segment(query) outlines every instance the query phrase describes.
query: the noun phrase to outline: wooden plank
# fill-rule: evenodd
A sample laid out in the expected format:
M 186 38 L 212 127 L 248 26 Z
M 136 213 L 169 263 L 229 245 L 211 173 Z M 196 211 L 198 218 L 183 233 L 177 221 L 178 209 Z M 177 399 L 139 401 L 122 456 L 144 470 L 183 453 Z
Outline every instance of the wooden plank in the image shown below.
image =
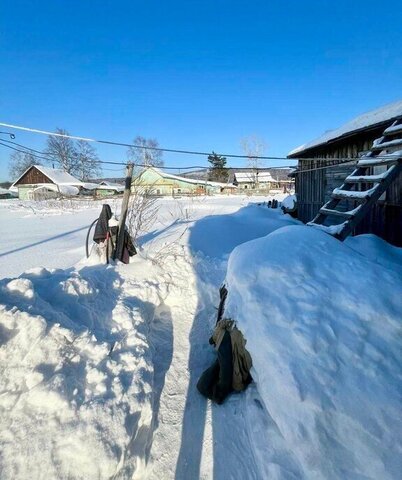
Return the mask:
M 330 209 L 323 207 L 320 209 L 320 213 L 328 216 L 330 215 L 345 218 L 353 218 L 356 214 L 358 209 L 355 209 L 351 211 L 341 211 L 333 209 Z

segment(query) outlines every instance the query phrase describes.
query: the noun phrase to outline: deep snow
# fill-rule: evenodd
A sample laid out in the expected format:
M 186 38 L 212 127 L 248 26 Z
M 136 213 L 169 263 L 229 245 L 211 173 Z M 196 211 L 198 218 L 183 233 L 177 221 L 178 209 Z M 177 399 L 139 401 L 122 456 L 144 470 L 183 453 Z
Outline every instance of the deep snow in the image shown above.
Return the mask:
M 15 232 L 0 240 L 2 277 L 20 276 L 0 280 L 0 467 L 2 479 L 48 478 L 95 479 L 121 478 L 152 479 L 232 478 L 236 479 L 301 478 L 333 478 L 375 478 L 375 472 L 394 479 L 400 445 L 398 441 L 377 461 L 384 451 L 373 452 L 366 430 L 378 441 L 382 434 L 388 443 L 400 426 L 398 413 L 384 426 L 398 400 L 397 347 L 395 317 L 401 310 L 398 300 L 401 251 L 372 236 L 361 236 L 341 244 L 319 231 L 314 232 L 278 210 L 256 205 L 260 198 L 219 197 L 159 200 L 157 222 L 140 236 L 141 250 L 129 265 L 106 266 L 83 260 L 86 227 L 98 213 L 101 207 L 65 208 L 62 213 L 53 207 L 29 212 L 11 201 L 0 206 L 0 218 Z M 226 275 L 230 286 L 228 310 L 244 328 L 254 360 L 256 382 L 243 394 L 231 396 L 223 406 L 210 405 L 194 388 L 201 372 L 211 364 L 215 354 L 207 342 L 215 321 L 219 287 Z M 385 286 L 383 293 L 365 301 L 359 314 L 351 300 L 354 287 L 364 294 L 366 277 L 371 289 L 377 273 Z M 361 403 L 360 387 L 379 388 L 376 394 L 368 389 L 367 412 L 359 413 L 347 396 L 355 394 Z M 362 460 L 346 455 L 341 447 L 352 443 L 371 456 L 364 471 Z M 387 375 L 367 381 L 354 373 L 364 371 L 363 365 Z M 381 419 L 360 430 L 351 428 L 381 410 Z M 340 362 L 346 390 L 338 377 L 331 378 L 332 367 Z M 370 308 L 386 316 L 381 332 Z M 343 276 L 335 271 L 342 259 L 348 263 Z M 36 242 L 27 242 L 24 227 L 36 235 Z M 328 295 L 328 281 L 335 278 L 335 295 Z M 396 379 L 395 387 L 388 386 L 390 367 Z M 341 415 L 357 416 L 352 425 Z M 380 348 L 374 341 L 374 332 L 381 340 Z M 10 253 L 12 243 L 22 250 Z M 364 356 L 366 342 L 371 357 Z M 335 409 L 327 399 L 333 394 Z M 325 358 L 326 340 L 331 349 Z M 79 228 L 77 234 L 61 234 Z M 322 260 L 329 265 L 319 269 Z
M 225 315 L 236 320 L 240 329 L 244 332 L 254 365 L 253 375 L 267 411 L 280 434 L 278 443 L 287 453 L 285 462 L 276 463 L 275 468 L 289 468 L 288 456 L 293 459 L 293 472 L 297 478 L 313 479 L 368 478 L 397 479 L 402 471 L 401 358 L 402 264 L 391 260 L 401 258 L 401 251 L 386 244 L 372 236 L 351 239 L 345 244 L 318 230 L 301 226 L 291 226 L 237 247 L 230 257 L 227 277 L 228 295 Z

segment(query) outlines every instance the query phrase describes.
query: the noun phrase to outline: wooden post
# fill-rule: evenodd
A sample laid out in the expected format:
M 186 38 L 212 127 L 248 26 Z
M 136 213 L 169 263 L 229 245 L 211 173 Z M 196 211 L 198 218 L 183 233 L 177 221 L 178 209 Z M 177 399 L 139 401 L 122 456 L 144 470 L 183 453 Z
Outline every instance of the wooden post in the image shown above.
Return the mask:
M 122 202 L 121 213 L 119 222 L 119 226 L 117 243 L 114 255 L 114 259 L 122 259 L 124 242 L 125 223 L 126 221 L 128 207 L 131 190 L 131 186 L 133 170 L 133 164 L 127 164 L 127 170 L 125 182 L 125 188 Z

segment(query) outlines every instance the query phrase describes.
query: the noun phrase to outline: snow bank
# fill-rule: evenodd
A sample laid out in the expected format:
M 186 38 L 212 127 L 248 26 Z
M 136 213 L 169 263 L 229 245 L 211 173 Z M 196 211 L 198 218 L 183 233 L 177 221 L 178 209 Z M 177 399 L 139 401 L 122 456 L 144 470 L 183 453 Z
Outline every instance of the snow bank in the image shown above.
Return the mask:
M 283 199 L 281 205 L 282 209 L 284 209 L 287 211 L 293 211 L 295 208 L 297 203 L 297 199 L 296 195 L 289 195 Z
M 274 450 L 283 452 L 275 460 L 274 470 L 278 478 L 289 478 L 289 459 L 292 459 L 292 474 L 297 478 L 316 479 L 365 478 L 400 479 L 402 446 L 401 386 L 402 370 L 401 354 L 402 264 L 392 261 L 399 256 L 393 251 L 383 252 L 382 246 L 368 238 L 357 240 L 355 250 L 351 249 L 353 238 L 346 245 L 315 229 L 302 226 L 289 226 L 278 230 L 263 238 L 251 241 L 236 248 L 230 256 L 227 275 L 229 291 L 225 314 L 237 321 L 247 340 L 247 345 L 253 359 L 253 375 L 267 411 L 279 433 L 276 437 L 270 436 Z
M 146 435 L 152 420 L 152 398 L 153 366 L 147 335 L 155 306 L 159 303 L 158 291 L 147 286 L 147 282 L 126 283 L 122 298 L 122 280 L 113 267 L 84 267 L 81 271 L 47 270 L 43 268 L 32 269 L 16 279 L 0 281 L 0 468 L 2 480 L 36 478 L 87 479 L 131 478 L 134 470 L 140 471 L 145 455 Z

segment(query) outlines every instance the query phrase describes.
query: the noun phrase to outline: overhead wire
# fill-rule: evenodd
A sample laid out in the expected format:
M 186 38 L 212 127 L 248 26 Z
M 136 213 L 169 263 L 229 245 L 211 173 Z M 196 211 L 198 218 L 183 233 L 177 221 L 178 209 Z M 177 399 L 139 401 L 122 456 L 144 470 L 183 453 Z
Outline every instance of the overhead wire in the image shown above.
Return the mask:
M 331 165 L 327 165 L 313 168 L 309 169 L 295 170 L 292 174 L 300 174 L 323 169 L 334 168 L 341 164 L 348 163 L 356 163 L 357 159 L 349 158 Z M 181 170 L 190 169 L 194 170 L 195 168 L 202 169 L 208 168 L 204 166 L 192 166 L 190 167 L 161 167 L 162 170 L 167 169 Z M 24 150 L 22 150 L 7 144 L 3 143 L 4 140 L 0 141 L 0 145 L 22 153 L 28 153 Z M 244 167 L 223 167 L 222 170 L 228 170 L 233 169 L 238 170 L 245 170 L 250 171 L 250 168 Z M 109 162 L 100 160 L 99 163 L 104 164 L 112 164 L 121 165 L 122 167 L 127 165 L 127 163 Z M 36 158 L 47 161 L 55 159 L 53 158 L 43 157 L 30 152 L 30 154 Z M 296 165 L 286 165 L 288 166 L 272 167 L 270 168 L 292 168 L 296 169 Z M 135 163 L 134 165 L 138 167 L 149 167 L 149 165 L 139 164 Z M 103 170 L 108 171 L 120 171 L 123 169 L 107 169 L 103 168 Z M 18 144 L 20 146 L 30 151 L 37 151 L 28 147 Z M 264 170 L 261 168 L 257 168 L 254 170 Z M 332 161 L 336 161 L 339 159 L 332 159 Z M 10 143 L 16 143 L 15 141 Z
M 182 153 L 196 155 L 211 155 L 207 152 L 199 152 L 187 150 L 170 149 L 123 143 L 105 140 L 99 140 L 78 136 L 64 134 L 8 124 L 0 122 L 1 126 L 25 131 L 53 136 L 106 144 L 167 152 Z M 228 154 L 221 154 L 222 156 L 230 158 L 242 158 L 260 160 L 275 160 L 314 161 L 321 162 L 326 161 L 332 163 L 329 165 L 319 166 L 309 169 L 298 169 L 296 165 L 277 166 L 272 168 L 292 168 L 296 169 L 293 173 L 298 174 L 329 168 L 335 168 L 339 164 L 357 162 L 361 157 L 341 158 L 309 158 L 291 159 L 284 157 L 253 156 Z M 57 156 L 46 152 L 42 152 L 10 140 L 1 139 L 0 145 L 22 153 L 27 153 L 27 150 L 33 156 L 41 160 L 52 161 L 57 160 Z M 201 169 L 205 170 L 209 166 L 201 165 L 192 165 L 190 166 L 161 166 L 160 168 L 164 170 L 190 170 Z M 129 163 L 131 163 L 138 167 L 149 167 L 149 164 L 140 163 L 127 161 L 128 162 L 121 162 L 98 160 L 98 163 L 108 165 L 118 165 L 125 166 Z M 254 169 L 251 167 L 223 167 L 222 170 L 227 170 L 232 169 L 249 171 Z M 9 136 L 14 139 L 15 135 L 9 132 L 0 132 Z M 255 167 L 254 170 L 260 170 L 264 167 Z M 383 158 L 379 154 L 376 158 Z M 25 150 L 14 147 L 17 146 Z M 109 171 L 114 171 L 110 168 Z M 6 144 L 12 144 L 13 146 Z
M 33 133 L 70 139 L 109 145 L 157 151 L 169 153 L 174 153 L 191 155 L 206 156 L 211 155 L 211 152 L 189 150 L 177 149 L 173 149 L 144 145 L 138 145 L 130 143 L 120 142 L 73 135 L 54 132 L 0 122 L 0 126 Z M 238 154 L 232 154 L 216 153 L 217 155 L 229 158 L 253 159 L 258 160 L 282 160 L 286 161 L 293 160 L 297 162 L 298 158 L 292 158 L 277 156 L 242 155 Z M 302 161 L 315 161 L 319 160 L 324 161 L 333 161 L 333 158 L 311 158 L 305 157 Z M 205 168 L 205 166 L 194 166 L 190 167 L 181 167 L 181 169 L 192 168 Z M 336 160 L 351 160 L 348 158 L 339 158 Z M 173 169 L 177 167 L 169 167 Z

